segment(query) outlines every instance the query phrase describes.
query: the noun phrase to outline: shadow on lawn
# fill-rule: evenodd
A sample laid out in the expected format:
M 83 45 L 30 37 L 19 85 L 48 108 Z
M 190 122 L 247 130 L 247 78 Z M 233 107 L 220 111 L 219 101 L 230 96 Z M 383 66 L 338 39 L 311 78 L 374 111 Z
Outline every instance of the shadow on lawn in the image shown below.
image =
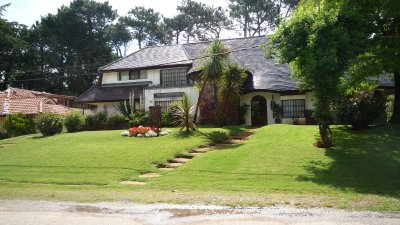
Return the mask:
M 349 130 L 341 127 L 332 129 L 335 146 L 329 149 L 325 149 L 325 155 L 332 159 L 332 162 L 326 163 L 318 160 L 311 161 L 307 168 L 309 175 L 297 178 L 303 181 L 310 181 L 343 189 L 351 189 L 359 193 L 364 193 L 384 195 L 400 198 L 400 126 L 386 126 L 384 127 L 376 127 L 361 131 Z

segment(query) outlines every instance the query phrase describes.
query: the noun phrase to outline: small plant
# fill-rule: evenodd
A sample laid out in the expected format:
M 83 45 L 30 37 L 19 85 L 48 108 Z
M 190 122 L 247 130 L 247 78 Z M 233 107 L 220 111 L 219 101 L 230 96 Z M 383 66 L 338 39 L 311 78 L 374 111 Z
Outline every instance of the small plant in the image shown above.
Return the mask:
M 282 106 L 278 104 L 274 104 L 273 107 L 273 116 L 275 119 L 276 123 L 280 123 L 283 115 L 283 108 Z
M 172 116 L 171 112 L 167 112 L 169 111 L 162 113 L 161 118 L 161 123 L 163 127 L 168 127 L 172 126 L 172 124 L 171 120 Z
M 78 112 L 73 112 L 66 115 L 65 118 L 64 124 L 68 132 L 76 132 L 82 129 L 85 124 L 85 116 Z
M 129 125 L 132 126 L 146 126 L 151 124 L 152 122 L 150 114 L 146 112 L 142 111 L 141 112 L 137 112 L 130 115 L 129 118 Z
M 10 132 L 11 136 L 19 136 L 28 134 L 35 133 L 35 125 L 33 120 L 32 117 L 20 113 L 12 115 L 8 115 L 5 119 L 4 124 L 4 128 L 8 131 Z
M 135 97 L 134 92 L 130 92 L 128 101 L 127 99 L 122 102 L 118 102 L 120 103 L 116 106 L 114 106 L 115 109 L 124 116 L 127 117 L 133 113 L 135 112 Z
M 63 128 L 63 117 L 60 115 L 52 113 L 47 112 L 39 115 L 37 117 L 35 121 L 38 129 L 44 136 L 48 136 L 53 135 L 59 133 L 61 133 Z
M 189 97 L 185 94 L 184 93 L 183 99 L 174 103 L 171 108 L 172 119 L 172 123 L 177 126 L 181 126 L 181 132 L 184 128 L 189 133 L 190 129 L 194 129 L 195 130 L 197 128 L 195 124 L 193 119 L 195 108 L 194 104 L 191 101 Z

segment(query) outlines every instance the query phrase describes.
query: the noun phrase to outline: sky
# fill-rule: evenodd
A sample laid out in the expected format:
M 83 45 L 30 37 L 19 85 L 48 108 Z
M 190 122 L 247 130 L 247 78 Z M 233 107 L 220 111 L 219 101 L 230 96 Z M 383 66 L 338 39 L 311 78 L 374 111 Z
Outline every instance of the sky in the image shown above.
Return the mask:
M 11 6 L 7 7 L 3 17 L 10 21 L 15 21 L 29 26 L 33 24 L 35 21 L 40 20 L 41 16 L 46 15 L 50 13 L 54 14 L 62 5 L 68 5 L 72 0 L 0 0 L 0 5 L 11 3 Z M 108 0 L 112 7 L 117 10 L 120 15 L 125 15 L 128 11 L 136 6 L 143 6 L 155 9 L 155 11 L 159 12 L 166 17 L 170 17 L 177 14 L 176 7 L 181 4 L 181 0 Z M 227 7 L 227 0 L 196 0 L 210 5 Z M 95 0 L 99 2 L 105 2 L 105 0 Z
M 0 0 L 0 5 L 11 3 L 10 7 L 7 7 L 3 17 L 9 21 L 13 21 L 30 26 L 41 18 L 49 13 L 53 14 L 57 13 L 57 9 L 64 5 L 68 5 L 72 0 Z M 176 7 L 181 4 L 181 0 L 107 0 L 113 8 L 117 10 L 119 15 L 126 15 L 129 10 L 137 6 L 143 6 L 148 8 L 152 8 L 166 17 L 171 17 L 177 14 Z M 221 6 L 227 9 L 227 0 L 195 0 L 216 7 Z M 221 38 L 229 38 L 238 36 L 237 32 L 228 31 L 221 33 Z M 134 51 L 138 49 L 137 43 L 133 42 L 128 52 Z M 99 2 L 105 2 L 105 0 L 95 0 Z

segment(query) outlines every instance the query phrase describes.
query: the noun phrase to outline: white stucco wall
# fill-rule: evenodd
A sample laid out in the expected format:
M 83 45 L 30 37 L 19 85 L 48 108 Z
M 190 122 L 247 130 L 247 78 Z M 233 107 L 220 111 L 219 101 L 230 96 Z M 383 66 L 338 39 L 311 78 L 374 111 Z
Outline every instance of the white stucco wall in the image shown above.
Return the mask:
M 273 99 L 276 103 L 281 105 L 281 100 L 301 99 L 305 99 L 305 110 L 313 110 L 314 106 L 315 98 L 311 91 L 304 94 L 296 95 L 281 95 L 277 93 L 265 92 L 252 92 L 254 93 L 249 93 L 241 96 L 240 106 L 241 105 L 245 104 L 249 105 L 248 110 L 245 115 L 245 125 L 251 126 L 251 102 L 252 98 L 258 95 L 265 97 L 267 101 L 267 110 L 268 124 L 274 124 L 275 120 L 273 117 L 273 112 L 271 108 L 271 102 Z M 293 124 L 293 118 L 283 118 L 281 123 L 288 124 Z M 299 124 L 305 124 L 305 118 L 299 118 Z
M 248 111 L 246 113 L 244 117 L 245 117 L 245 125 L 250 126 L 251 126 L 251 102 L 252 98 L 259 95 L 265 97 L 267 101 L 267 110 L 268 124 L 273 124 L 274 122 L 273 113 L 271 109 L 271 105 L 272 97 L 273 95 L 274 100 L 277 104 L 279 100 L 279 94 L 267 92 L 253 92 L 251 93 L 245 94 L 241 96 L 240 105 L 246 104 L 249 105 Z
M 91 114 L 93 114 L 102 111 L 106 111 L 107 115 L 110 115 L 114 113 L 119 113 L 118 110 L 116 110 L 114 106 L 116 106 L 120 103 L 118 102 L 103 102 L 99 103 L 91 103 L 89 104 L 94 105 L 98 107 L 93 110 L 86 110 L 88 111 L 84 113 L 88 115 Z

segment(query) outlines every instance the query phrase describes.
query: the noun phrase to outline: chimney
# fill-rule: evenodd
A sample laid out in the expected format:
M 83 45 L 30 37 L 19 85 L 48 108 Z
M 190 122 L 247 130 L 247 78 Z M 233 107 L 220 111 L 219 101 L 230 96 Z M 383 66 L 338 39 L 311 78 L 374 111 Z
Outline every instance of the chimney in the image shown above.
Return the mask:
M 39 110 L 38 108 L 39 113 L 42 113 L 43 111 L 43 101 L 40 101 L 39 104 Z
M 6 96 L 3 106 L 2 114 L 5 115 L 7 115 L 11 112 L 9 112 L 11 101 L 11 89 L 9 86 L 8 89 L 4 92 L 6 92 Z

